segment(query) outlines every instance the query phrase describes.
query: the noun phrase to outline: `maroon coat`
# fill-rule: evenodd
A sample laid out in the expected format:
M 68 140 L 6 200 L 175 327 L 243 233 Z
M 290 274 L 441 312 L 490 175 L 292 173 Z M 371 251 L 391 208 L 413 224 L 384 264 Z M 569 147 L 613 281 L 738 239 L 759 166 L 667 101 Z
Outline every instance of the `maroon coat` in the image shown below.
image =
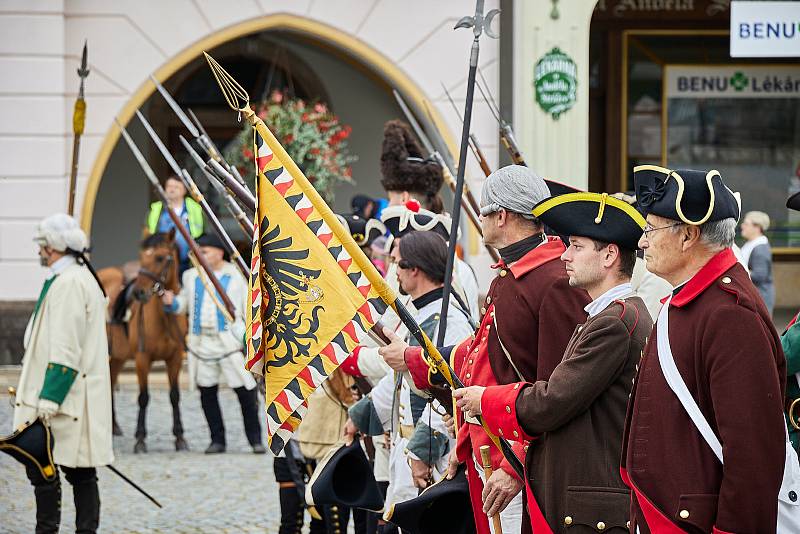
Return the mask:
M 643 355 L 628 408 L 622 454 L 623 477 L 632 484 L 631 532 L 639 528 L 642 534 L 670 532 L 707 533 L 713 532 L 770 533 L 776 532 L 777 496 L 782 480 L 785 441 L 782 408 L 786 370 L 780 342 L 762 299 L 729 248 L 714 256 L 673 298 L 669 310 L 670 344 L 678 370 L 707 421 L 723 445 L 724 469 L 664 379 L 658 359 L 655 327 Z
M 576 328 L 563 359 L 546 382 L 489 387 L 484 392 L 481 403 L 484 419 L 490 427 L 506 434 L 517 432 L 529 439 L 538 438 L 526 457 L 529 511 L 534 534 L 597 532 L 599 524 L 605 532 L 619 532 L 627 529 L 630 493 L 620 477 L 619 462 L 626 408 L 637 364 L 652 326 L 652 321 L 643 301 L 636 296 L 612 303 L 604 310 Z

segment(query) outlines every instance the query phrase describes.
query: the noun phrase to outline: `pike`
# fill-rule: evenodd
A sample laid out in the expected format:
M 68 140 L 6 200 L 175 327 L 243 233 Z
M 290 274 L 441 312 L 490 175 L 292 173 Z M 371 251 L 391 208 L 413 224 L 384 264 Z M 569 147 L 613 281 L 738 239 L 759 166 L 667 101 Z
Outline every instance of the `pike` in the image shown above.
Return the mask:
M 513 163 L 519 165 L 527 166 L 518 146 L 512 127 L 502 117 L 499 108 L 491 94 L 488 84 L 483 76 L 482 72 L 480 72 L 480 77 L 485 87 L 485 91 L 481 84 L 477 84 L 480 92 L 487 104 L 492 114 L 495 118 L 500 128 L 500 139 L 511 158 Z
M 80 82 L 79 93 L 74 105 L 73 116 L 73 129 L 74 137 L 73 141 L 72 160 L 68 193 L 68 204 L 67 211 L 68 215 L 72 216 L 74 212 L 74 200 L 76 188 L 80 143 L 80 139 L 84 131 L 85 125 L 86 104 L 84 98 L 84 83 L 90 72 L 88 68 L 87 59 L 87 53 L 88 41 L 85 41 L 82 54 L 81 65 L 77 72 L 80 78 Z
M 218 294 L 227 314 L 226 320 L 232 321 L 236 314 L 234 306 L 199 248 L 197 244 L 174 210 L 169 209 L 169 203 L 165 192 L 158 179 L 131 137 L 116 117 L 115 122 L 134 156 L 157 194 L 176 228 L 181 234 L 211 283 Z
M 470 147 L 472 152 L 479 164 L 482 170 L 487 178 L 491 173 L 491 169 L 486 158 L 481 149 L 476 136 L 471 132 L 469 137 L 470 141 Z M 441 86 L 461 123 L 463 124 L 463 118 L 452 97 L 443 82 Z
M 216 234 L 219 236 L 228 252 L 246 280 L 249 276 L 249 270 L 245 262 L 234 244 L 223 227 L 189 173 L 184 168 L 180 167 L 141 112 L 137 109 L 136 114 L 157 147 L 170 166 L 172 170 L 182 181 L 192 197 L 201 207 L 206 216 L 209 220 Z
M 465 386 L 436 347 L 422 330 L 392 289 L 354 240 L 350 232 L 343 227 L 334 214 L 321 197 L 307 181 L 302 172 L 296 165 L 263 122 L 255 113 L 249 105 L 249 96 L 242 86 L 209 55 L 203 52 L 207 61 L 228 105 L 234 110 L 242 114 L 253 126 L 272 152 L 283 164 L 289 174 L 304 183 L 303 191 L 318 210 L 324 222 L 365 277 L 382 300 L 395 311 L 402 322 L 424 350 L 424 356 L 433 372 L 441 372 L 442 376 L 453 389 Z M 477 420 L 492 441 L 502 452 L 520 478 L 524 480 L 524 467 L 507 440 L 492 433 L 481 416 L 477 416 Z M 451 233 L 449 264 L 451 275 L 456 231 Z M 463 165 L 460 171 L 463 186 Z M 478 0 L 482 9 L 483 0 Z M 462 157 L 466 157 L 466 152 L 462 151 Z
M 230 172 L 234 175 L 241 185 L 245 186 L 245 182 L 237 170 L 226 162 L 198 119 L 190 109 L 188 111 L 192 118 L 190 119 L 171 95 L 155 77 L 151 73 L 150 78 L 154 85 L 184 126 L 208 155 L 210 157 L 219 162 Z
M 404 114 L 409 124 L 430 155 L 442 169 L 444 178 L 451 190 L 455 192 L 456 184 L 451 171 L 448 165 L 445 161 L 440 151 L 436 149 L 414 116 L 407 104 L 397 90 L 393 88 L 393 93 L 397 102 Z M 464 200 L 462 197 L 462 205 L 464 205 L 465 212 L 482 239 L 482 228 L 478 216 L 480 210 L 470 190 L 464 185 L 466 201 L 469 204 L 464 204 Z M 495 263 L 499 261 L 499 255 L 492 247 L 485 245 L 486 249 Z M 454 224 L 453 228 L 458 228 Z
M 227 188 L 223 187 L 217 178 L 206 169 L 206 164 L 200 156 L 183 136 L 179 134 L 179 139 L 195 163 L 219 196 L 225 199 L 227 209 L 237 222 L 245 234 L 251 239 L 254 231 L 253 224 L 244 212 L 240 205 Z

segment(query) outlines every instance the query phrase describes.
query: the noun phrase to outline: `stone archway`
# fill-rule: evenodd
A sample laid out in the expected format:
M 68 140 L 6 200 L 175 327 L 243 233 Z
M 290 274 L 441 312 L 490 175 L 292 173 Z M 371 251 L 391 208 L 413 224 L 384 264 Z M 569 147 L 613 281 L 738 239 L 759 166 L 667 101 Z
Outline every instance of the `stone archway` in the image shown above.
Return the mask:
M 424 111 L 423 103 L 426 97 L 418 85 L 393 62 L 376 50 L 355 37 L 331 26 L 299 16 L 286 14 L 278 14 L 245 21 L 211 34 L 187 47 L 156 70 L 152 75 L 160 81 L 164 81 L 197 58 L 203 50 L 210 50 L 219 45 L 246 35 L 267 30 L 280 30 L 298 34 L 364 69 L 387 85 L 396 88 L 410 105 L 421 122 L 426 123 L 432 120 L 440 131 L 444 133 L 445 140 L 452 148 L 454 144 L 443 119 L 433 107 L 431 120 Z M 95 209 L 95 205 L 101 181 L 114 149 L 120 138 L 119 130 L 112 124 L 104 137 L 88 178 L 81 213 L 81 224 L 86 231 L 90 232 Z M 139 87 L 116 116 L 122 125 L 128 124 L 138 108 L 142 106 L 155 91 L 154 85 L 147 79 Z

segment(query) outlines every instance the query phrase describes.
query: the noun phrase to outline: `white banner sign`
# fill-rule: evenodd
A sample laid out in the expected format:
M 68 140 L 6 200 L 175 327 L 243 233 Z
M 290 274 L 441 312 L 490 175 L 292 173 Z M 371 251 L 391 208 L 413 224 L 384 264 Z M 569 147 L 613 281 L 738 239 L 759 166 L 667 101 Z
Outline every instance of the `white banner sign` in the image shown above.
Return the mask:
M 800 1 L 734 1 L 731 6 L 730 29 L 730 57 L 800 57 Z
M 757 66 L 743 65 L 722 66 L 716 65 L 672 66 L 666 65 L 665 70 L 667 98 L 800 98 L 800 66 L 788 65 Z

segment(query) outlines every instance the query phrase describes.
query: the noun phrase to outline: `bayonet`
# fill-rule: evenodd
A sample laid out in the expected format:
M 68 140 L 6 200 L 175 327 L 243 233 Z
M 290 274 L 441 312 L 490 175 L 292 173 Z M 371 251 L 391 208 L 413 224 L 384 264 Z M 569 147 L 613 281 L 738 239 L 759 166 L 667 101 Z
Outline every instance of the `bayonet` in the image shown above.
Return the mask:
M 135 158 L 156 192 L 163 205 L 165 211 L 171 219 L 178 232 L 182 235 L 195 259 L 201 266 L 217 292 L 224 307 L 222 311 L 227 320 L 231 322 L 236 315 L 234 306 L 230 299 L 203 255 L 189 231 L 174 210 L 170 209 L 168 199 L 162 186 L 152 169 L 135 143 L 121 123 L 115 118 L 115 122 Z
M 201 207 L 214 230 L 222 241 L 235 264 L 246 279 L 249 277 L 250 273 L 246 263 L 211 208 L 189 173 L 179 165 L 143 115 L 137 109 L 136 114 L 160 152 L 167 161 L 175 174 L 182 181 L 192 197 Z
M 193 123 L 189 119 L 177 103 L 170 94 L 151 73 L 150 78 L 156 87 L 158 91 L 166 101 L 171 109 L 175 112 L 181 122 L 195 139 L 201 135 Z
M 481 73 L 481 79 L 486 88 L 485 91 L 481 84 L 477 84 L 478 88 L 492 113 L 498 123 L 500 132 L 500 139 L 506 150 L 509 154 L 514 164 L 522 165 L 526 166 L 526 163 L 521 153 L 512 128 L 503 118 L 498 107 L 492 96 L 487 82 Z
M 256 202 L 255 198 L 251 192 L 237 181 L 232 174 L 225 169 L 219 162 L 213 159 L 209 159 L 206 163 L 205 169 L 218 180 L 222 184 L 230 190 L 239 200 L 242 204 L 244 208 L 254 215 L 256 211 Z
M 479 145 L 477 138 L 474 133 L 470 133 L 470 147 L 472 152 L 479 164 L 486 177 L 490 175 L 491 169 L 488 164 L 488 162 Z M 461 123 L 463 124 L 463 118 L 451 95 L 444 84 L 442 82 L 442 87 L 448 99 Z
M 202 124 L 191 109 L 189 107 L 188 111 L 193 120 L 202 133 L 197 139 L 198 143 L 202 146 L 209 156 L 222 165 L 242 186 L 247 187 L 246 183 L 236 167 L 229 164 L 225 159 L 215 144 L 207 133 Z
M 179 134 L 179 139 L 197 166 L 220 197 L 225 199 L 227 209 L 238 223 L 245 234 L 252 240 L 254 228 L 252 224 L 238 202 L 231 194 L 228 189 L 222 186 L 217 178 L 206 169 L 206 165 L 200 156 L 183 136 Z

